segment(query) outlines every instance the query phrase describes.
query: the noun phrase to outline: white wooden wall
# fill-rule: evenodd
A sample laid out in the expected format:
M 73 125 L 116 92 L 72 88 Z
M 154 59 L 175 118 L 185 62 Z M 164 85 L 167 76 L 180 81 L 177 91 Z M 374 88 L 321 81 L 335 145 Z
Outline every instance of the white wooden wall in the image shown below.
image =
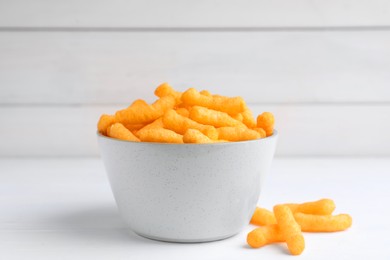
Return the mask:
M 158 1 L 147 0 L 57 1 L 0 0 L 0 156 L 94 156 L 98 154 L 95 132 L 96 121 L 101 113 L 112 113 L 138 97 L 153 101 L 152 92 L 159 83 L 167 81 L 180 90 L 193 87 L 227 95 L 242 95 L 255 112 L 271 111 L 275 114 L 280 137 L 277 155 L 360 155 L 377 156 L 390 155 L 390 1 L 380 0 L 305 0 L 183 1 L 176 0 Z

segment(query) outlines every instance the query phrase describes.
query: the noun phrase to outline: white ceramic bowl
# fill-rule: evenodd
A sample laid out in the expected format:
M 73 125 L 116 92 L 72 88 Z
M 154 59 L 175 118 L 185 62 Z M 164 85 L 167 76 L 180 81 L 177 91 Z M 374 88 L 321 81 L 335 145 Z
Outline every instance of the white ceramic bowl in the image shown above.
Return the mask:
M 256 206 L 264 178 L 270 167 L 277 141 L 277 131 L 272 136 L 262 139 L 250 141 L 208 144 L 170 144 L 121 141 L 98 134 L 98 138 L 101 154 L 106 168 L 113 193 L 121 215 L 125 222 L 133 231 L 142 236 L 153 239 L 174 242 L 203 242 L 223 239 L 237 234 L 242 228 L 248 224 Z

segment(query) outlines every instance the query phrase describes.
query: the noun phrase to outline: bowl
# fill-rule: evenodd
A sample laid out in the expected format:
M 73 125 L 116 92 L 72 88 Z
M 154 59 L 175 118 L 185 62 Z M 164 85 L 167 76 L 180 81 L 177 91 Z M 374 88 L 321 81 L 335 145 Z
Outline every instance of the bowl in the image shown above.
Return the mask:
M 238 233 L 248 224 L 255 209 L 265 177 L 270 168 L 277 141 L 277 131 L 273 135 L 262 139 L 247 141 L 209 144 L 179 144 L 134 142 L 124 141 L 104 136 L 98 133 L 98 140 L 101 154 L 115 199 L 121 216 L 128 227 L 136 233 L 144 237 L 152 239 L 173 242 L 204 242 L 218 240 L 230 237 Z

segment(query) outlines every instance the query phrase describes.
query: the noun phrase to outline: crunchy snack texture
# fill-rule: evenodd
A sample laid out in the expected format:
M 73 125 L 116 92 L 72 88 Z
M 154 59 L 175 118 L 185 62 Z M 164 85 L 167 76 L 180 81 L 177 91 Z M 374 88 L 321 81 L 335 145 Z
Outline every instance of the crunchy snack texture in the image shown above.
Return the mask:
M 257 123 L 252 113 L 242 97 L 228 97 L 211 93 L 206 90 L 198 91 L 194 88 L 190 88 L 183 92 L 177 91 L 167 83 L 162 83 L 155 89 L 154 94 L 159 98 L 152 104 L 148 104 L 144 99 L 138 99 L 134 101 L 126 108 L 119 110 L 113 115 L 103 114 L 98 121 L 97 128 L 99 133 L 110 137 L 128 141 L 182 143 L 194 143 L 198 144 L 245 141 L 259 139 L 272 135 L 274 124 L 274 116 L 269 112 L 265 112 L 257 117 Z

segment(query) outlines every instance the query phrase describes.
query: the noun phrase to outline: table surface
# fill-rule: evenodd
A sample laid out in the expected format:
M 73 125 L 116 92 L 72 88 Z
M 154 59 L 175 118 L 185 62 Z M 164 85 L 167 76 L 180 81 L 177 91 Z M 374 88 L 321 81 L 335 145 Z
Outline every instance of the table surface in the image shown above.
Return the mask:
M 183 244 L 159 242 L 140 237 L 125 228 L 119 216 L 101 160 L 97 158 L 74 158 L 72 159 L 0 159 L 0 245 L 1 259 L 188 259 L 265 259 L 264 257 L 275 259 L 292 259 L 283 243 L 273 244 L 260 249 L 251 249 L 246 244 L 246 235 L 254 226 L 249 225 L 239 234 L 229 239 L 208 243 Z M 271 209 L 274 204 L 286 202 L 300 202 L 314 200 L 326 197 L 334 199 L 337 207 L 335 213 L 350 213 L 353 217 L 353 225 L 348 231 L 334 233 L 304 233 L 307 247 L 299 259 L 390 259 L 389 235 L 390 219 L 390 158 L 339 158 L 276 158 L 261 194 L 259 205 Z

